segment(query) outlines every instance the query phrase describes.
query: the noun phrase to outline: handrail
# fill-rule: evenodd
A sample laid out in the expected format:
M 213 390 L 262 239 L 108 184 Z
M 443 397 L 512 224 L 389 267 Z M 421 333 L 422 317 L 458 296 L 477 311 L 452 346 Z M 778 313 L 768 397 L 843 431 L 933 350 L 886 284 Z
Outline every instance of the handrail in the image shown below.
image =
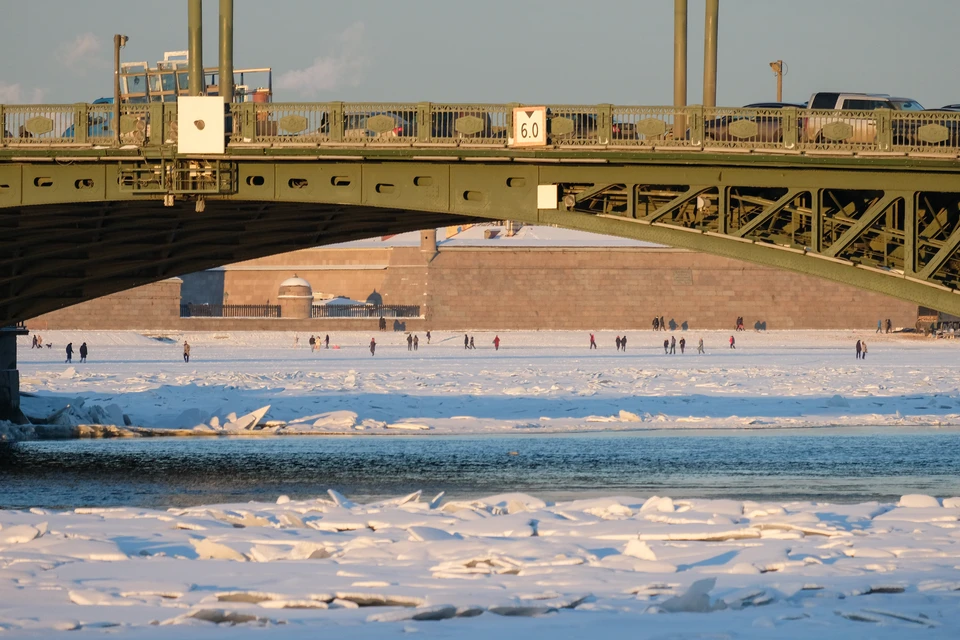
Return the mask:
M 960 112 L 936 111 L 767 109 L 690 106 L 547 105 L 547 149 L 734 150 L 761 152 L 930 154 L 948 156 L 960 155 Z M 474 148 L 510 148 L 512 139 L 513 104 L 454 103 L 330 102 L 322 103 L 231 103 L 227 146 L 258 147 L 417 147 L 460 146 Z M 1 147 L 30 148 L 48 146 L 110 148 L 114 145 L 112 105 L 64 104 L 60 105 L 0 105 Z M 161 147 L 176 144 L 176 103 L 121 104 L 120 147 Z

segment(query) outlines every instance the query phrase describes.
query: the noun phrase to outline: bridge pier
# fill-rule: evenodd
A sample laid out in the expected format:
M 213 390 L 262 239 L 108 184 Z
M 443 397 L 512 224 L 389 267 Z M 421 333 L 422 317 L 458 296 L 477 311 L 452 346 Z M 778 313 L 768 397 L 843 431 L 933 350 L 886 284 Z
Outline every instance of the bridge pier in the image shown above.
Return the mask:
M 17 423 L 24 423 L 26 420 L 20 409 L 19 373 L 17 369 L 17 336 L 27 334 L 27 329 L 21 326 L 0 328 L 0 420 L 7 420 Z

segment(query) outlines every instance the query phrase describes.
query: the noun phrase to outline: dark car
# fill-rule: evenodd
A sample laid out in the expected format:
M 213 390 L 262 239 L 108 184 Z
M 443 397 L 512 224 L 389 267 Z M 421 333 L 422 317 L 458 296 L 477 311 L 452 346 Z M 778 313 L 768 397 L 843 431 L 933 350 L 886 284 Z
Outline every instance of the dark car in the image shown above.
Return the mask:
M 359 114 L 348 114 L 344 116 L 344 128 L 343 133 L 344 139 L 371 138 L 413 137 L 417 136 L 415 121 L 415 113 L 399 112 L 374 112 Z
M 505 129 L 501 127 L 497 129 L 493 127 L 490 114 L 485 111 L 439 111 L 431 114 L 431 138 L 437 140 L 449 139 L 454 140 L 466 140 L 484 138 L 504 137 Z
M 741 115 L 722 116 L 704 123 L 704 142 L 727 142 L 748 141 L 769 143 L 782 141 L 782 119 L 780 115 L 761 114 L 755 116 Z M 772 110 L 778 110 L 786 108 L 804 109 L 806 105 L 782 102 L 764 102 L 745 105 L 743 109 Z
M 551 109 L 547 109 L 547 131 L 549 144 L 561 144 L 565 142 L 590 140 L 598 137 L 597 114 L 580 112 L 553 114 Z M 614 140 L 636 138 L 636 128 L 633 122 L 612 121 L 611 126 L 611 135 Z

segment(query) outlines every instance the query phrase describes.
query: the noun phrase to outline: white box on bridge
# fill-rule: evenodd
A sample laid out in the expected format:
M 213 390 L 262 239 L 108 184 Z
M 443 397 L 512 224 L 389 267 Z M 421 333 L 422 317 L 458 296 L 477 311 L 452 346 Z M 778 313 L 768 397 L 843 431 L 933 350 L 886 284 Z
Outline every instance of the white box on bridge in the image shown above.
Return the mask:
M 218 96 L 186 96 L 178 98 L 177 104 L 178 154 L 223 154 L 225 149 L 225 104 L 223 98 Z

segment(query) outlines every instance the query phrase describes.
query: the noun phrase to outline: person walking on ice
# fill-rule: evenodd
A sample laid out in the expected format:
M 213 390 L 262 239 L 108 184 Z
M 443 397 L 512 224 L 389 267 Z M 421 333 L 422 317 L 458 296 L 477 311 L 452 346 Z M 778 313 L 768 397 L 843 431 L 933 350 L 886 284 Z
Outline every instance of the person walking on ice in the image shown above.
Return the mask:
M 676 354 L 676 341 L 675 336 L 671 336 L 669 354 L 674 355 L 672 354 Z
M 589 334 L 590 342 L 589 349 L 596 349 L 598 348 L 595 340 L 595 335 L 592 333 Z
M 311 335 L 308 341 L 311 351 L 315 351 L 316 349 L 316 338 L 312 335 Z
M 685 345 L 686 343 L 685 338 L 682 337 L 679 342 L 680 352 L 682 354 L 684 353 Z
M 874 333 L 882 333 L 882 320 L 878 319 L 876 332 Z
M 425 335 L 427 340 L 427 344 L 429 345 L 431 340 L 431 334 L 430 330 L 427 330 Z
M 663 344 L 665 354 L 666 356 L 669 352 L 669 341 L 668 339 L 664 339 Z
M 500 341 L 501 342 L 498 336 L 499 335 L 496 335 L 493 341 L 493 343 L 495 347 L 495 352 L 499 350 Z
M 73 351 L 72 342 L 67 344 L 65 349 L 66 357 L 65 363 L 71 363 L 72 359 Z
M 697 349 L 697 353 L 700 354 L 705 354 L 704 345 L 702 337 L 699 340 Z
M 329 349 L 330 338 L 328 334 L 327 334 L 324 341 L 326 350 L 327 349 Z
M 861 359 L 862 349 L 861 339 L 856 342 L 855 350 L 856 352 L 856 359 Z
M 469 349 L 474 350 L 476 349 L 474 341 L 474 338 L 471 336 L 469 340 Z
M 731 349 L 735 349 L 735 339 L 733 335 L 731 335 L 729 339 L 730 350 Z
M 183 348 L 183 358 L 185 363 L 188 363 L 190 358 L 190 347 L 189 343 L 185 340 Z
M 469 341 L 470 343 L 469 336 L 465 333 L 464 340 L 464 346 L 465 350 L 469 349 Z
M 861 359 L 865 360 L 867 356 L 867 343 L 863 340 L 861 344 L 862 348 L 862 352 Z
M 80 363 L 85 363 L 88 353 L 88 349 L 87 345 L 84 341 L 80 346 L 79 351 L 80 359 Z
M 406 339 L 408 347 L 408 351 L 412 351 L 413 349 L 413 335 L 408 333 Z
M 418 351 L 419 342 L 419 338 L 416 334 L 413 339 L 413 349 L 414 351 Z
M 621 347 L 624 352 L 626 351 L 627 343 L 627 337 L 625 334 L 621 339 Z
M 616 348 L 619 353 L 620 350 L 622 345 L 622 341 L 620 336 L 618 335 L 616 338 Z
M 375 339 L 371 337 L 369 348 L 372 356 L 375 356 L 376 344 Z

